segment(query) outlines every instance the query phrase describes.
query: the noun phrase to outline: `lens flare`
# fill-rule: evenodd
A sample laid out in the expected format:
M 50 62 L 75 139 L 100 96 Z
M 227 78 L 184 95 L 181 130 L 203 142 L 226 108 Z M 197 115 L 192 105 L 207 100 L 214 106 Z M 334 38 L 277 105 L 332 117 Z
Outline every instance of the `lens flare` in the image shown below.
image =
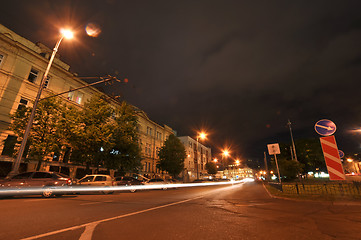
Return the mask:
M 98 37 L 101 32 L 101 28 L 96 24 L 94 23 L 91 23 L 87 24 L 87 25 L 85 29 L 87 34 L 88 35 L 92 37 Z

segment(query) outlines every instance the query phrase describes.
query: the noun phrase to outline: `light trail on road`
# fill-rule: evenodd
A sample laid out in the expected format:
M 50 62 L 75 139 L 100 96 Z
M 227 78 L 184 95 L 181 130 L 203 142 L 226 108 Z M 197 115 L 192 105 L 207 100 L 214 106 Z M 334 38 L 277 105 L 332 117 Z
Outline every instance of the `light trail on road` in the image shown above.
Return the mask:
M 66 228 L 37 235 L 29 237 L 23 238 L 20 240 L 32 240 L 52 236 L 58 234 L 83 228 L 85 228 L 79 239 L 80 240 L 91 240 L 94 232 L 95 228 L 101 223 L 107 222 L 123 218 L 140 214 L 155 210 L 173 206 L 181 204 L 195 200 L 200 199 L 208 195 L 213 194 L 217 192 L 231 189 L 241 185 L 233 185 L 228 187 L 227 187 L 210 191 L 199 196 L 183 200 L 162 205 L 146 209 L 133 212 L 112 217 L 103 219 L 82 224 Z M 236 183 L 244 183 L 248 181 L 236 181 Z M 224 183 L 222 184 L 216 184 L 218 185 L 225 185 Z
M 116 192 L 136 190 L 145 190 L 168 189 L 176 188 L 197 187 L 225 185 L 235 184 L 254 181 L 253 179 L 248 178 L 237 181 L 217 182 L 195 183 L 164 184 L 144 185 L 118 186 L 76 186 L 78 185 L 70 186 L 48 186 L 33 188 L 8 188 L 4 187 L 0 191 L 0 196 L 19 195 L 23 195 L 42 194 L 43 191 L 47 190 L 51 190 L 55 195 L 58 194 L 87 193 L 85 192 Z

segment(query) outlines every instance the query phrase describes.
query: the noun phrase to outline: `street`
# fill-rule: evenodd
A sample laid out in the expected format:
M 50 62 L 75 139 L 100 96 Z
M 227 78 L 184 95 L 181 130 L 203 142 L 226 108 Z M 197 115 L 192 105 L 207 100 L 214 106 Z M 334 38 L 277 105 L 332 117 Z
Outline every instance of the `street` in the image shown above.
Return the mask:
M 35 196 L 7 198 L 0 200 L 0 239 L 65 239 L 69 240 L 132 239 L 300 239 L 348 239 L 361 239 L 359 228 L 361 220 L 361 204 L 300 201 L 271 198 L 261 183 L 244 183 L 234 185 L 201 187 L 160 190 L 115 193 L 111 195 L 72 195 L 47 199 Z

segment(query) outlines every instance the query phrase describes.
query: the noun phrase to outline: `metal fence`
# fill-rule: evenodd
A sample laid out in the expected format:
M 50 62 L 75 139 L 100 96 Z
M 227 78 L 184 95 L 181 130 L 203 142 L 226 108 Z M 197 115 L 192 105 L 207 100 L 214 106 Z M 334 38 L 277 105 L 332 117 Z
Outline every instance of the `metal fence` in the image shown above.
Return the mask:
M 322 183 L 284 183 L 280 184 L 276 183 L 269 183 L 269 185 L 281 191 L 286 194 L 295 195 L 323 195 L 340 196 L 344 196 L 361 197 L 361 182 L 326 182 Z

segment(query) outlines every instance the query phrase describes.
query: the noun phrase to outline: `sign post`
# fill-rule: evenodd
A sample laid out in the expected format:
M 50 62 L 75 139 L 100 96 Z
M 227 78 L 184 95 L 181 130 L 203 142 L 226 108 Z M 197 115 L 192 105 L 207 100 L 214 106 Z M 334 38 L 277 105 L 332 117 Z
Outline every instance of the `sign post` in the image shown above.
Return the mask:
M 279 144 L 277 143 L 273 144 L 269 144 L 267 145 L 268 149 L 270 155 L 274 155 L 275 159 L 276 166 L 278 174 L 279 183 L 281 183 L 281 178 L 277 159 L 276 154 L 280 154 L 280 151 Z
M 346 176 L 345 176 L 342 164 L 341 159 L 344 155 L 344 153 L 338 149 L 335 138 L 332 134 L 334 134 L 336 130 L 336 125 L 332 121 L 325 119 L 317 121 L 314 128 L 316 132 L 325 137 L 320 137 L 320 141 L 328 172 L 330 180 L 346 180 Z
M 329 136 L 325 137 L 321 137 L 320 140 L 325 160 L 329 175 L 329 179 L 332 180 L 346 180 L 340 157 L 340 155 L 339 151 L 337 147 L 336 141 L 334 136 Z

